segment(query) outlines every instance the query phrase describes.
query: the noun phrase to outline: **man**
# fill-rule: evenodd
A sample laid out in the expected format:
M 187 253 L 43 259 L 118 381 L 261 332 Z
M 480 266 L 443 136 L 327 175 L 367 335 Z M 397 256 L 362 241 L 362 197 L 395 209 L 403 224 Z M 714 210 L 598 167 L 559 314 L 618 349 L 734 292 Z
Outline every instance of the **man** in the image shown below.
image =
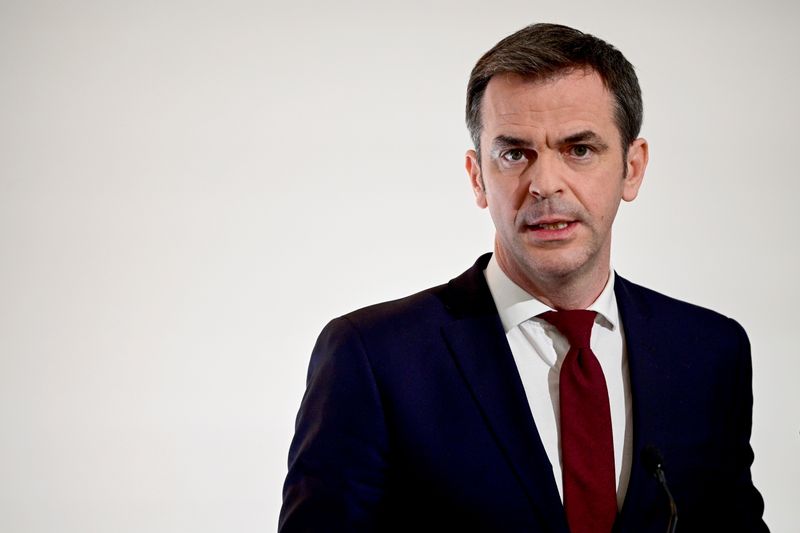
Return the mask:
M 466 167 L 478 206 L 488 208 L 497 231 L 493 251 L 451 282 L 403 299 L 358 310 L 329 323 L 317 340 L 291 449 L 280 522 L 280 531 L 455 531 L 596 533 L 623 532 L 661 532 L 675 527 L 676 513 L 663 481 L 665 472 L 679 517 L 678 532 L 767 531 L 762 519 L 763 501 L 751 482 L 752 451 L 749 444 L 752 405 L 750 349 L 746 334 L 736 322 L 711 311 L 680 302 L 623 280 L 610 269 L 611 228 L 620 200 L 635 200 L 648 162 L 648 142 L 638 137 L 642 114 L 640 90 L 632 67 L 619 51 L 599 39 L 562 25 L 532 25 L 504 39 L 478 61 L 469 80 L 466 120 L 476 148 L 466 154 Z

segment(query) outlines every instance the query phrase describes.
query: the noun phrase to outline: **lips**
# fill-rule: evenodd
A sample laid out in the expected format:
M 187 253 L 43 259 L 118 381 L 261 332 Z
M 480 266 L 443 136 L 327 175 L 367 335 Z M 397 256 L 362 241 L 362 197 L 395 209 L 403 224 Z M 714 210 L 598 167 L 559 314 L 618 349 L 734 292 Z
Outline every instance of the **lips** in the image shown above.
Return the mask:
M 551 216 L 543 216 L 527 220 L 526 225 L 528 229 L 537 230 L 542 230 L 555 231 L 565 229 L 577 221 L 574 217 L 556 216 L 549 215 Z
M 562 222 L 544 223 L 534 224 L 530 226 L 532 229 L 555 230 L 565 229 L 569 224 L 569 222 L 561 221 Z
M 526 232 L 530 235 L 537 241 L 544 242 L 562 242 L 573 238 L 577 227 L 579 223 L 577 220 L 551 219 L 544 219 L 532 220 L 530 224 L 526 224 Z

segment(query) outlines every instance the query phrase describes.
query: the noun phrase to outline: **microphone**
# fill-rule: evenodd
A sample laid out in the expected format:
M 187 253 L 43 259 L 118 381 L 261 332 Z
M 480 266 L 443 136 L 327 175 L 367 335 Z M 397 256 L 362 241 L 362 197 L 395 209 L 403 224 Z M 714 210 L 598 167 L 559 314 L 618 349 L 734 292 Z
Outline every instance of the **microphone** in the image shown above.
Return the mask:
M 678 519 L 677 507 L 667 483 L 663 468 L 663 457 L 658 449 L 652 445 L 648 445 L 644 447 L 642 454 L 642 459 L 645 469 L 656 478 L 666 494 L 669 502 L 670 510 L 670 518 L 667 529 L 667 533 L 675 533 Z

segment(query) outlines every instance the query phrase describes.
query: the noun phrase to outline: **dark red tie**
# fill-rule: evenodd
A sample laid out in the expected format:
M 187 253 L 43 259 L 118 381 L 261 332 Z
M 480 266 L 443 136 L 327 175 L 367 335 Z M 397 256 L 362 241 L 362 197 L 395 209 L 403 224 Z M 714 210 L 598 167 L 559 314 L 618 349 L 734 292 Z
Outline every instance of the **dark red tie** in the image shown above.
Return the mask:
M 553 325 L 567 338 L 570 347 L 561 367 L 559 381 L 560 424 L 564 505 L 571 533 L 609 533 L 613 526 L 617 510 L 613 442 L 609 401 L 605 378 L 601 367 L 590 347 L 591 331 L 596 313 L 588 310 L 570 310 L 566 311 L 547 312 L 539 316 Z

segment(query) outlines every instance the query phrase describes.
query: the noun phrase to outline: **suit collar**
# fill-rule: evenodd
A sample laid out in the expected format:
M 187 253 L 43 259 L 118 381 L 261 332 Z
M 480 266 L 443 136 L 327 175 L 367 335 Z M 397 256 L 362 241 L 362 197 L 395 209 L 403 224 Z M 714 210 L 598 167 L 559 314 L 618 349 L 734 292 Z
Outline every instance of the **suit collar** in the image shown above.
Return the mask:
M 497 311 L 485 281 L 483 273 L 492 255 L 490 252 L 479 257 L 472 267 L 459 276 L 451 280 L 446 286 L 442 295 L 443 301 L 446 307 L 456 319 L 471 317 L 478 317 L 492 315 L 496 315 Z

